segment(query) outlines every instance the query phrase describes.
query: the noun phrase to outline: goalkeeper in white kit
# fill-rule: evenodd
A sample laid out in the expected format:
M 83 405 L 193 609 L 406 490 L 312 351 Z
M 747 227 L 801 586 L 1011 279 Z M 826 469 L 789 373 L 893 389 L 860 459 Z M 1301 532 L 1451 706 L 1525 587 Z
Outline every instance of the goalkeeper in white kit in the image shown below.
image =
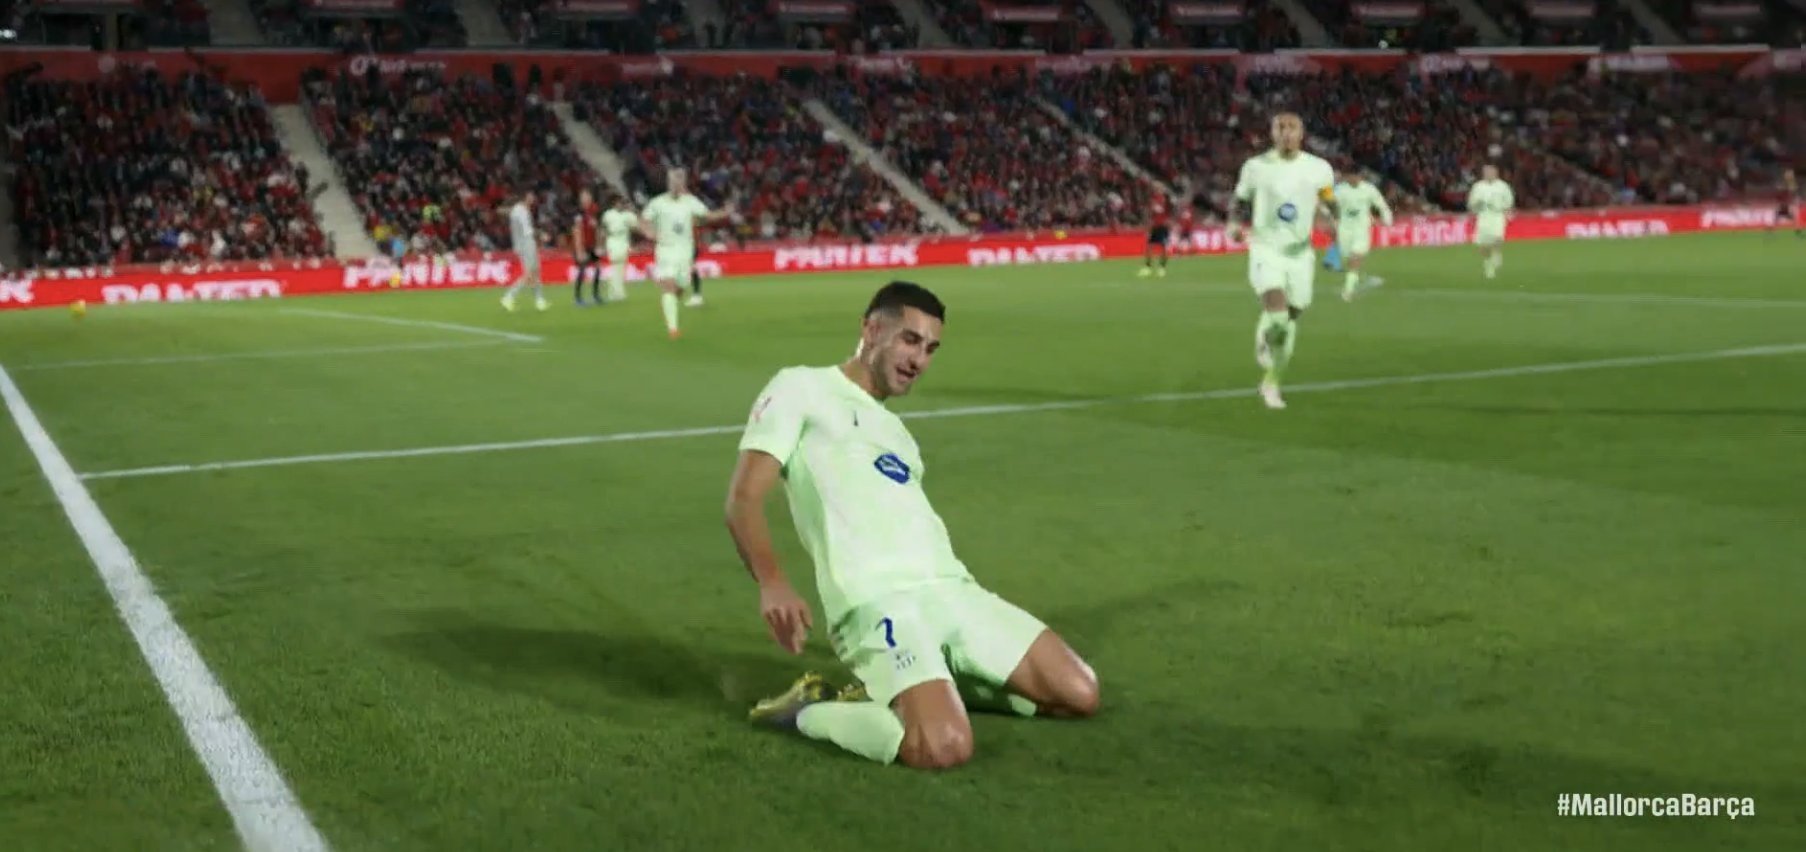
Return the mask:
M 1514 194 L 1509 184 L 1501 180 L 1496 166 L 1485 165 L 1482 172 L 1482 179 L 1473 185 L 1468 195 L 1467 204 L 1469 212 L 1474 215 L 1474 242 L 1480 249 L 1483 259 L 1483 269 L 1486 279 L 1494 278 L 1502 264 L 1502 245 L 1506 237 L 1508 216 L 1515 206 Z
M 1357 166 L 1344 170 L 1344 179 L 1335 188 L 1335 200 L 1338 213 L 1337 242 L 1346 270 L 1342 299 L 1351 301 L 1362 292 L 1380 286 L 1384 279 L 1363 273 L 1362 266 L 1372 246 L 1373 212 L 1377 210 L 1384 225 L 1393 225 L 1393 213 L 1378 187 L 1365 179 Z

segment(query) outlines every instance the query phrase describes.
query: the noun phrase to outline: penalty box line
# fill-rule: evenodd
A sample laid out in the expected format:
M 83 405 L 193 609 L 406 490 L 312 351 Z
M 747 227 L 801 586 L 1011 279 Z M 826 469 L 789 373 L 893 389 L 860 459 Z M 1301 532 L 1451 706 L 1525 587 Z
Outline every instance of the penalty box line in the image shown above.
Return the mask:
M 96 569 L 117 610 L 215 788 L 245 846 L 254 852 L 324 852 L 329 848 L 278 769 L 135 558 L 78 477 L 5 368 L 0 365 L 0 397 Z
M 744 428 L 744 423 L 679 429 L 638 431 L 516 441 L 330 453 L 144 467 L 91 472 L 80 475 L 83 480 L 117 479 L 309 464 L 407 458 L 672 439 L 737 433 Z M 1481 380 L 1750 358 L 1773 357 L 1806 353 L 1806 342 L 1659 355 L 1631 356 L 1474 370 L 1301 383 L 1285 388 L 1288 395 L 1407 385 Z M 1259 392 L 1253 387 L 1239 387 L 1196 392 L 1179 392 L 1021 404 L 1005 404 L 934 409 L 900 413 L 906 420 L 988 415 L 1004 415 L 1080 409 L 1112 405 L 1206 401 L 1252 397 Z

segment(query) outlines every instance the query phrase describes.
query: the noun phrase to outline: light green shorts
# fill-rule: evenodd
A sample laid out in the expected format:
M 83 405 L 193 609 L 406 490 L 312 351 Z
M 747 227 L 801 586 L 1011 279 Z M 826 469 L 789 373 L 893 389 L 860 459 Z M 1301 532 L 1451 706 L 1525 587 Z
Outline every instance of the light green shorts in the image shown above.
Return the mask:
M 1372 241 L 1372 231 L 1366 227 L 1338 230 L 1337 244 L 1341 252 L 1346 256 L 1363 257 L 1370 253 Z
M 1284 291 L 1290 306 L 1302 310 L 1310 307 L 1314 297 L 1314 278 L 1316 267 L 1316 257 L 1314 251 L 1306 250 L 1291 254 L 1275 249 L 1252 246 L 1249 250 L 1249 283 L 1258 295 L 1278 288 Z
M 1502 220 L 1496 221 L 1480 221 L 1476 223 L 1474 234 L 1474 243 L 1481 246 L 1495 245 L 1504 242 L 1506 237 L 1506 222 Z
M 658 249 L 655 253 L 655 266 L 654 273 L 655 279 L 662 281 L 673 281 L 688 286 L 694 259 L 694 251 L 689 249 L 677 250 Z
M 841 619 L 830 637 L 837 655 L 865 685 L 872 701 L 888 705 L 897 695 L 914 686 L 935 680 L 973 680 L 1002 687 L 1046 627 L 1040 620 L 970 580 L 931 585 L 892 596 L 859 607 Z

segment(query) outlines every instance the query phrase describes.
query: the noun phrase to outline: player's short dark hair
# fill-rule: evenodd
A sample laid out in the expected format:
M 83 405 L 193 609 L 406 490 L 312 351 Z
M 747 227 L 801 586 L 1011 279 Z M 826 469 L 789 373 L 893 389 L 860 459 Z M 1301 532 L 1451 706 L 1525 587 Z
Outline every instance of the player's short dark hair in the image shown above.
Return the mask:
M 914 308 L 939 320 L 945 322 L 945 305 L 932 292 L 916 283 L 904 281 L 893 281 L 878 290 L 869 304 L 864 316 L 868 318 L 879 311 L 892 316 L 900 316 L 904 308 Z

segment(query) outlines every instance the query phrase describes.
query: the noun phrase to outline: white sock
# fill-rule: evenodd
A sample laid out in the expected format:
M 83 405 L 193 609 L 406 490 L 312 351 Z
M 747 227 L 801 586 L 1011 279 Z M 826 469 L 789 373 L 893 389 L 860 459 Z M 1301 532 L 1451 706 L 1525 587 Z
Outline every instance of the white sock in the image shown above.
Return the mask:
M 670 292 L 663 292 L 661 299 L 661 304 L 668 330 L 673 331 L 678 330 L 679 297 L 675 294 Z

